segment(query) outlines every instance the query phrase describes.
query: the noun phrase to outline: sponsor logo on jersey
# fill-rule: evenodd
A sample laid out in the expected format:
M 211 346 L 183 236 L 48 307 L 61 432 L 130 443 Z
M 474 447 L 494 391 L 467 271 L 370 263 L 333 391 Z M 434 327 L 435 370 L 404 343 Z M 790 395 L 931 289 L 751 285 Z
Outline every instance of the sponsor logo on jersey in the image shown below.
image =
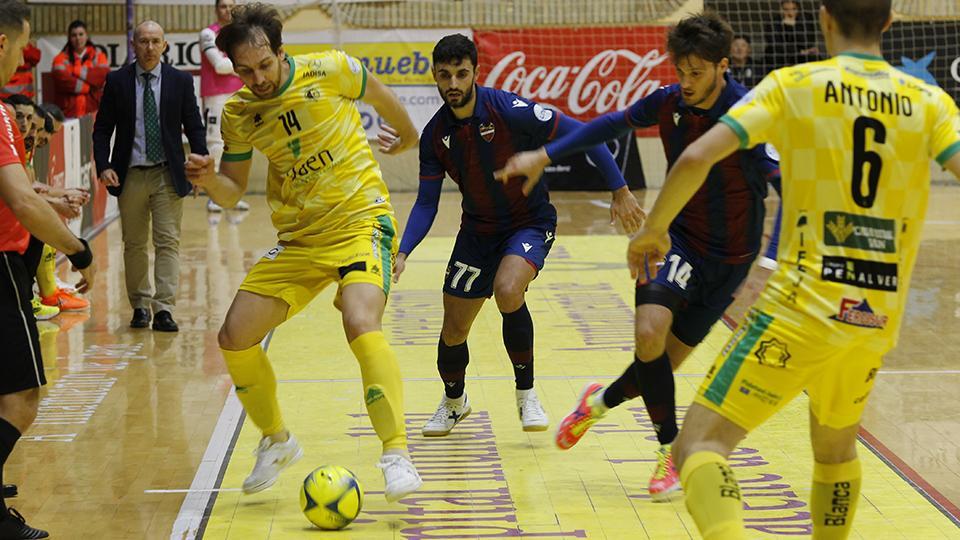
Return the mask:
M 544 242 L 545 244 L 553 241 L 555 236 L 553 232 L 549 231 L 545 231 L 545 240 Z
M 263 255 L 263 258 L 270 260 L 275 260 L 280 253 L 285 249 L 284 246 L 279 245 L 272 248 Z
M 787 344 L 775 338 L 762 341 L 754 355 L 759 359 L 761 365 L 782 368 L 786 366 L 787 361 L 791 356 L 787 348 Z
M 869 305 L 866 299 L 860 301 L 848 298 L 844 298 L 841 302 L 839 310 L 837 314 L 829 318 L 850 325 L 867 328 L 884 328 L 888 320 L 887 316 L 877 314 Z
M 847 247 L 889 253 L 895 252 L 895 238 L 896 224 L 894 220 L 878 218 L 838 212 L 826 212 L 824 216 L 824 237 L 826 245 Z
M 451 136 L 449 135 L 445 135 L 447 136 L 442 137 L 442 141 L 445 147 L 449 149 L 450 147 Z
M 524 242 L 521 244 L 523 248 L 525 253 L 530 251 L 530 250 L 532 247 L 532 245 L 528 243 Z
M 261 127 L 263 124 L 263 119 L 260 113 L 255 113 L 253 118 L 254 126 L 257 127 Z
M 519 99 L 514 99 L 512 103 L 512 107 L 515 108 L 524 108 L 528 106 L 529 105 L 525 102 Z
M 551 109 L 542 106 L 538 104 L 534 104 L 534 113 L 537 119 L 543 122 L 549 121 L 553 117 L 554 113 Z
M 675 126 L 679 126 L 679 123 L 681 118 L 681 114 L 678 112 L 674 112 L 673 115 L 673 119 Z
M 780 162 L 780 155 L 777 149 L 771 143 L 766 143 L 764 146 L 764 150 L 768 158 L 775 161 Z
M 495 135 L 495 127 L 493 123 L 483 123 L 479 125 L 479 132 L 482 138 L 487 142 L 491 142 Z
M 321 90 L 314 88 L 308 88 L 304 95 L 306 99 L 314 101 L 319 100 L 322 96 Z
M 893 263 L 885 263 L 852 258 L 824 256 L 821 276 L 824 280 L 856 286 L 862 288 L 885 291 L 896 291 L 898 282 L 898 265 Z
M 299 161 L 296 165 L 287 171 L 285 175 L 287 181 L 295 181 L 302 182 L 308 180 L 313 173 L 319 172 L 329 167 L 333 164 L 334 160 L 329 150 L 322 150 L 304 160 Z

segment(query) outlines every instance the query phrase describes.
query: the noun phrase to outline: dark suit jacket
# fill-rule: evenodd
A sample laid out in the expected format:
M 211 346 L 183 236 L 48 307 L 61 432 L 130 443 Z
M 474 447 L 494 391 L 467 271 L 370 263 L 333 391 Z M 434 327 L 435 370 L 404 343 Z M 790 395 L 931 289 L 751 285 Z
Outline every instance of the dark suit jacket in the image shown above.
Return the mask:
M 107 75 L 102 99 L 93 129 L 94 157 L 98 174 L 107 169 L 113 169 L 119 177 L 120 187 L 107 187 L 111 195 L 120 196 L 130 162 L 135 134 L 136 104 L 136 64 L 132 63 Z M 162 146 L 176 191 L 182 197 L 190 193 L 193 186 L 187 181 L 184 170 L 184 155 L 181 134 L 185 132 L 189 141 L 191 152 L 204 155 L 208 154 L 205 141 L 206 131 L 197 105 L 192 76 L 164 63 L 161 68 L 161 81 L 159 114 L 160 118 Z M 116 130 L 115 144 L 111 156 L 110 139 Z

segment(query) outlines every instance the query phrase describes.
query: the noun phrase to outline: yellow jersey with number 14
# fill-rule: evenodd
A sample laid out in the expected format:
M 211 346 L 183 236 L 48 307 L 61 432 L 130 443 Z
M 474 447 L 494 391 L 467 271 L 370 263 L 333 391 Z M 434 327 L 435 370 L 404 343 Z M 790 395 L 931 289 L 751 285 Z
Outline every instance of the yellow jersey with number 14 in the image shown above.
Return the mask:
M 360 61 L 339 51 L 333 51 L 288 57 L 290 75 L 274 98 L 260 99 L 245 87 L 232 96 L 224 106 L 221 123 L 224 146 L 223 161 L 241 161 L 251 159 L 253 147 L 259 150 L 268 158 L 267 199 L 280 241 L 309 244 L 322 243 L 325 234 L 361 225 L 378 216 L 393 212 L 380 169 L 369 146 L 356 103 L 364 94 L 367 74 Z
M 739 135 L 743 149 L 768 141 L 779 150 L 783 189 L 783 216 L 778 269 L 771 278 L 756 307 L 803 330 L 804 336 L 845 346 L 856 345 L 883 352 L 895 346 L 919 243 L 929 192 L 929 161 L 935 159 L 942 164 L 960 150 L 960 119 L 956 105 L 946 93 L 892 67 L 880 57 L 846 53 L 832 59 L 775 70 L 721 119 Z

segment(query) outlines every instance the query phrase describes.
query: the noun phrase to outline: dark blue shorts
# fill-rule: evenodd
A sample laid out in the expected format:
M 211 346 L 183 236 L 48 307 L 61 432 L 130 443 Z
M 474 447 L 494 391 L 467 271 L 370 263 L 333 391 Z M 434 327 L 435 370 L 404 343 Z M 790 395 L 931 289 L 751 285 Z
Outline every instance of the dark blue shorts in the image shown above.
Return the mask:
M 672 246 L 656 276 L 652 281 L 638 280 L 635 295 L 635 305 L 653 304 L 662 305 L 672 310 L 674 317 L 671 332 L 683 343 L 692 347 L 700 343 L 707 335 L 715 322 L 719 320 L 733 300 L 733 295 L 746 278 L 752 265 L 753 259 L 740 264 L 733 264 L 702 258 L 671 234 Z M 647 284 L 655 284 L 652 288 Z
M 482 235 L 461 230 L 458 234 L 454 248 L 447 266 L 443 292 L 462 298 L 487 298 L 493 295 L 494 279 L 502 258 L 507 255 L 516 255 L 525 259 L 539 273 L 553 244 L 555 236 L 555 224 L 549 223 L 542 226 L 533 226 L 502 234 Z

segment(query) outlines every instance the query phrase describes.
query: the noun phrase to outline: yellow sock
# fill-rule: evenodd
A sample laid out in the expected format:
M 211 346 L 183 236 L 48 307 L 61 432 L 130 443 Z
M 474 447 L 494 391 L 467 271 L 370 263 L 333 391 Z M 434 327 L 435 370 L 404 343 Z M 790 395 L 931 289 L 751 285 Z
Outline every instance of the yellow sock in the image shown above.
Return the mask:
M 221 350 L 235 387 L 237 395 L 249 417 L 266 437 L 285 430 L 277 398 L 277 382 L 271 365 L 264 350 L 258 344 L 245 350 L 239 351 Z
M 46 298 L 56 293 L 58 288 L 56 283 L 55 274 L 55 267 L 56 253 L 55 249 L 48 245 L 43 246 L 41 261 L 37 269 L 36 278 L 41 298 Z
M 401 376 L 396 358 L 382 332 L 375 331 L 363 334 L 350 342 L 350 346 L 360 365 L 366 407 L 372 424 L 383 445 L 383 450 L 406 450 L 406 433 L 403 409 L 403 392 Z
M 718 454 L 712 452 L 700 451 L 687 458 L 680 472 L 681 483 L 684 489 L 686 506 L 705 540 L 735 540 L 745 538 L 743 523 L 741 494 L 736 479 L 725 458 Z
M 829 464 L 815 463 L 814 468 L 811 498 L 811 518 L 813 522 L 813 538 L 820 540 L 839 540 L 847 538 L 851 529 L 862 483 L 862 476 L 859 458 L 839 464 Z

